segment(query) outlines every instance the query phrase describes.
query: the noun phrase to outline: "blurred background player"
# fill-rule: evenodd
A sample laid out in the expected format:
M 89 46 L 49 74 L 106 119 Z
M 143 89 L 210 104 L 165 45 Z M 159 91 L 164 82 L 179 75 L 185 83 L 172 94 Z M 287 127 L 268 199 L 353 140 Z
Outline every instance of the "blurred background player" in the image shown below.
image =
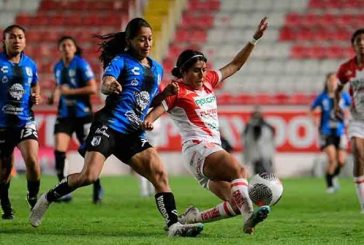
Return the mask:
M 129 165 L 132 169 L 152 182 L 156 190 L 155 200 L 157 208 L 165 220 L 169 236 L 197 236 L 202 230 L 204 225 L 200 224 L 187 225 L 179 223 L 174 196 L 170 189 L 167 173 L 156 150 L 150 145 L 145 135 L 145 131 L 141 129 L 141 125 L 147 112 L 154 103 L 159 104 L 166 97 L 177 92 L 177 87 L 169 84 L 160 94 L 159 85 L 163 76 L 163 67 L 149 56 L 153 40 L 152 29 L 149 23 L 141 18 L 133 18 L 127 25 L 125 31 L 99 36 L 101 51 L 100 59 L 105 69 L 102 80 L 102 92 L 107 95 L 105 106 L 95 114 L 90 131 L 84 145 L 79 149 L 85 160 L 81 172 L 69 175 L 54 188 L 42 195 L 33 209 L 29 221 L 35 227 L 39 226 L 50 204 L 59 198 L 83 186 L 89 185 L 98 179 L 107 158 L 112 154 L 122 162 Z
M 364 74 L 363 70 L 364 64 L 364 28 L 356 30 L 352 35 L 351 40 L 352 47 L 355 52 L 356 56 L 347 61 L 340 66 L 338 70 L 337 75 L 339 82 L 338 86 L 335 92 L 335 110 L 339 118 L 343 113 L 339 103 L 341 97 L 341 93 L 344 87 L 348 82 L 349 86 L 349 92 L 352 98 L 351 111 L 352 118 L 349 122 L 348 132 L 351 142 L 354 164 L 353 174 L 358 198 L 362 214 L 364 214 Z
M 328 73 L 325 79 L 323 91 L 315 98 L 311 105 L 309 114 L 314 124 L 319 130 L 319 142 L 321 150 L 325 153 L 327 160 L 326 175 L 327 193 L 333 193 L 338 190 L 339 186 L 337 181 L 337 177 L 345 163 L 347 154 L 346 152 L 347 146 L 347 140 L 345 132 L 345 120 L 349 115 L 348 109 L 351 103 L 350 95 L 346 92 L 342 93 L 339 104 L 341 109 L 345 111 L 345 116 L 340 118 L 335 115 L 334 104 L 334 94 L 338 81 L 335 73 Z M 316 113 L 320 112 L 320 119 L 316 118 Z
M 247 170 L 230 154 L 221 147 L 216 97 L 213 90 L 220 82 L 236 73 L 246 62 L 254 48 L 255 44 L 262 36 L 268 25 L 266 16 L 260 22 L 251 42 L 245 45 L 231 61 L 219 70 L 207 71 L 206 62 L 206 57 L 199 51 L 187 49 L 179 55 L 172 73 L 179 80 L 171 82 L 179 86 L 178 93 L 167 98 L 147 115 L 143 125 L 148 130 L 153 130 L 153 122 L 167 111 L 180 130 L 180 134 L 182 138 L 182 149 L 187 167 L 203 188 L 207 188 L 224 202 L 212 209 L 200 212 L 197 208 L 190 208 L 181 220 L 185 223 L 207 222 L 242 214 L 243 218 L 243 231 L 249 234 L 253 233 L 256 225 L 267 217 L 270 211 L 269 206 L 263 206 L 254 211 L 252 202 L 249 197 L 248 192 Z
M 68 148 L 74 132 L 76 134 L 79 144 L 82 144 L 87 136 L 92 119 L 92 108 L 90 100 L 90 96 L 97 93 L 97 85 L 95 80 L 93 71 L 87 61 L 81 57 L 82 51 L 72 36 L 62 36 L 58 41 L 58 47 L 61 57 L 60 61 L 54 67 L 54 74 L 56 82 L 56 86 L 53 94 L 50 100 L 50 104 L 58 104 L 57 120 L 54 127 L 55 145 L 55 166 L 58 179 L 60 181 L 65 178 L 64 171 L 65 173 L 66 152 Z M 100 202 L 102 198 L 103 192 L 99 178 L 93 183 L 93 192 L 92 201 L 96 204 Z M 71 200 L 71 195 L 67 195 L 57 200 L 67 202 Z
M 23 53 L 26 46 L 26 42 L 25 29 L 18 25 L 12 25 L 5 28 L 3 32 L 3 51 L 0 55 L 0 109 L 0 149 L 0 200 L 3 213 L 2 219 L 14 219 L 14 213 L 9 198 L 9 191 L 11 175 L 11 171 L 13 166 L 13 153 L 15 146 L 19 149 L 24 160 L 26 167 L 27 189 L 28 189 L 27 200 L 31 208 L 35 205 L 40 185 L 40 178 L 41 172 L 38 157 L 39 146 L 38 145 L 38 136 L 32 106 L 40 103 L 40 91 L 38 81 L 37 67 L 34 61 Z
M 245 162 L 251 164 L 253 168 L 253 172 L 256 174 L 264 172 L 270 173 L 274 173 L 273 160 L 276 148 L 275 143 L 275 137 L 274 128 L 265 120 L 261 111 L 259 107 L 256 107 L 252 113 L 250 118 L 243 132 L 242 138 L 243 142 L 244 150 L 243 154 Z

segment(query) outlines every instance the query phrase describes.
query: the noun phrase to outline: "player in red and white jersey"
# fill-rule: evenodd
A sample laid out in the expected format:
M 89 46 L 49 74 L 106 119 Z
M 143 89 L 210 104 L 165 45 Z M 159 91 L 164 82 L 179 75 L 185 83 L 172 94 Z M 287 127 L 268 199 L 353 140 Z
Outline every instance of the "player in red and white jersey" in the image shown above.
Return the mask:
M 352 118 L 349 123 L 349 136 L 351 140 L 352 149 L 354 160 L 354 169 L 353 173 L 354 177 L 354 182 L 356 186 L 357 195 L 361 208 L 361 213 L 364 214 L 364 27 L 363 29 L 359 29 L 354 32 L 351 39 L 351 43 L 356 55 L 355 57 L 346 62 L 341 65 L 337 73 L 340 82 L 335 93 L 335 109 L 338 116 L 342 115 L 342 111 L 338 105 L 340 94 L 346 84 L 349 84 L 349 92 L 352 97 L 352 104 L 351 106 Z
M 153 122 L 160 116 L 167 111 L 178 126 L 182 139 L 182 150 L 186 160 L 186 166 L 203 187 L 207 188 L 223 201 L 215 207 L 201 212 L 196 207 L 189 208 L 182 217 L 181 222 L 189 223 L 202 222 L 209 222 L 242 214 L 244 222 L 243 232 L 250 234 L 254 231 L 255 226 L 266 218 L 270 211 L 269 206 L 263 206 L 254 211 L 252 202 L 249 197 L 248 192 L 247 170 L 229 153 L 221 147 L 217 109 L 216 97 L 213 89 L 223 80 L 237 72 L 245 63 L 249 57 L 258 39 L 262 37 L 268 25 L 266 16 L 259 24 L 252 40 L 224 67 L 215 71 L 207 71 L 206 65 L 207 59 L 201 52 L 194 50 L 185 50 L 179 56 L 175 67 L 171 72 L 178 80 L 172 82 L 178 88 L 178 92 L 163 101 L 161 105 L 154 108 L 147 116 L 143 124 L 144 129 L 153 130 Z

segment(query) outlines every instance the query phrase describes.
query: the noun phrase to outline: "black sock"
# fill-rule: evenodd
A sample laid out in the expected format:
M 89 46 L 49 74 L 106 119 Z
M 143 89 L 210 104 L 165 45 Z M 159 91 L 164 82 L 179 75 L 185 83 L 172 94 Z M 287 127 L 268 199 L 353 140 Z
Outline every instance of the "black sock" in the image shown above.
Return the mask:
M 57 176 L 60 182 L 65 177 L 64 174 L 65 161 L 66 157 L 66 153 L 64 152 L 59 151 L 55 150 L 54 152 L 55 158 L 55 167 Z
M 68 186 L 68 181 L 67 183 L 68 178 L 66 178 L 64 179 L 46 194 L 46 199 L 50 202 L 52 202 L 65 195 L 70 193 L 76 189 L 77 188 L 73 187 L 72 188 Z
M 2 207 L 6 206 L 10 206 L 9 194 L 8 193 L 10 185 L 10 181 L 7 183 L 0 183 L 0 197 L 1 205 Z
M 38 193 L 39 193 L 40 181 L 41 180 L 33 181 L 28 180 L 27 182 L 27 186 L 28 192 L 29 197 L 37 197 Z
M 340 173 L 341 169 L 341 165 L 338 165 L 335 170 L 333 175 L 336 176 L 338 176 Z
M 159 211 L 162 215 L 163 216 L 168 227 L 177 222 L 178 222 L 178 218 L 177 213 L 176 206 L 173 193 L 169 192 L 163 192 L 161 193 L 157 193 L 155 196 L 157 207 Z
M 333 183 L 332 178 L 333 180 L 333 175 L 331 174 L 326 173 L 326 179 L 327 187 L 333 187 Z

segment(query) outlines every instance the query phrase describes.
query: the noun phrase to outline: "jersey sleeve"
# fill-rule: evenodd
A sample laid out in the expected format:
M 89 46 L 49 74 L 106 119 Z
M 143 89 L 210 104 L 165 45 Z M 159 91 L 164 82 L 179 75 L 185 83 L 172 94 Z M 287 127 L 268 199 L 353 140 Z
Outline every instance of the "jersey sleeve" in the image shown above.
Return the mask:
M 345 66 L 345 64 L 342 64 L 339 68 L 337 72 L 337 77 L 339 80 L 339 84 L 344 85 L 348 82 L 348 79 L 346 75 L 345 74 L 346 70 L 347 70 Z
M 322 96 L 320 95 L 316 97 L 312 103 L 310 109 L 313 110 L 319 106 L 320 106 L 322 98 Z
M 343 96 L 345 107 L 349 107 L 350 106 L 352 102 L 351 97 L 346 91 L 345 93 L 344 91 Z
M 211 84 L 212 88 L 215 88 L 221 80 L 222 76 L 221 72 L 218 70 L 212 70 L 214 71 L 210 71 L 207 73 L 205 78 L 207 82 Z
M 81 75 L 82 80 L 84 81 L 88 81 L 94 79 L 94 74 L 89 64 L 84 60 L 83 59 L 80 63 Z
M 114 58 L 106 68 L 104 72 L 103 77 L 107 76 L 111 76 L 115 78 L 116 79 L 118 78 L 120 74 L 124 67 L 124 58 L 119 56 L 118 56 Z
M 33 69 L 33 75 L 32 79 L 31 86 L 35 86 L 38 82 L 38 73 L 36 64 L 34 64 Z
M 164 106 L 165 111 L 169 111 L 170 110 L 176 105 L 177 99 L 177 95 L 173 95 L 168 97 L 164 100 L 162 102 L 163 108 Z

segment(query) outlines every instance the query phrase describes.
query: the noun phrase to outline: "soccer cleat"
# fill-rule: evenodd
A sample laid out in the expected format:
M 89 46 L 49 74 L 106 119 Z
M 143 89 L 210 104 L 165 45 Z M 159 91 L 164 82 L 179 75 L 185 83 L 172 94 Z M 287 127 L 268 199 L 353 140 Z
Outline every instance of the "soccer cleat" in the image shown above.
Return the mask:
M 72 196 L 70 192 L 69 194 L 67 194 L 57 199 L 55 202 L 59 203 L 61 202 L 68 203 L 72 201 Z
M 192 206 L 188 208 L 187 208 L 185 212 L 181 215 L 178 217 L 178 221 L 182 224 L 191 224 L 201 222 L 198 220 L 200 216 L 200 212 L 198 208 Z
M 33 207 L 34 207 L 37 201 L 37 197 L 36 196 L 32 197 L 28 196 L 30 195 L 28 193 L 26 199 L 28 204 L 31 210 Z
M 341 188 L 340 184 L 338 180 L 338 177 L 334 177 L 332 180 L 333 182 L 333 186 L 335 190 L 336 191 L 337 191 Z
M 95 185 L 94 183 L 93 190 L 93 203 L 96 204 L 101 204 L 101 202 L 104 196 L 104 191 L 101 185 Z
M 331 194 L 335 193 L 336 191 L 335 187 L 329 187 L 326 189 L 326 193 Z
M 268 216 L 270 212 L 270 207 L 268 206 L 260 206 L 244 223 L 243 229 L 244 233 L 251 234 L 253 233 L 257 224 L 265 220 Z
M 3 208 L 3 210 L 2 219 L 6 220 L 10 220 L 14 219 L 15 215 L 14 217 L 14 210 L 10 207 L 5 207 L 7 208 Z
M 39 199 L 31 211 L 30 218 L 29 216 L 29 221 L 33 227 L 38 227 L 41 223 L 41 221 L 50 204 L 46 198 L 46 193 L 39 198 Z
M 171 237 L 179 236 L 184 237 L 195 237 L 199 234 L 200 234 L 203 229 L 203 225 L 202 223 L 192 224 L 182 224 L 178 222 L 175 223 L 169 227 L 168 232 L 168 236 Z

